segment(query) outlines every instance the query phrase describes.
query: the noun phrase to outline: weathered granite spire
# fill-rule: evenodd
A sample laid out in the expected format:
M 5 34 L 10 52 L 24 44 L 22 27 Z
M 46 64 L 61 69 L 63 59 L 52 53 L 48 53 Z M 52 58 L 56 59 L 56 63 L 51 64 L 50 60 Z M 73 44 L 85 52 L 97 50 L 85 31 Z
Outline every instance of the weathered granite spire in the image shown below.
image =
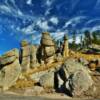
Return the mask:
M 64 58 L 69 56 L 69 51 L 68 40 L 68 36 L 66 35 L 64 35 L 64 39 L 63 50 L 63 56 Z

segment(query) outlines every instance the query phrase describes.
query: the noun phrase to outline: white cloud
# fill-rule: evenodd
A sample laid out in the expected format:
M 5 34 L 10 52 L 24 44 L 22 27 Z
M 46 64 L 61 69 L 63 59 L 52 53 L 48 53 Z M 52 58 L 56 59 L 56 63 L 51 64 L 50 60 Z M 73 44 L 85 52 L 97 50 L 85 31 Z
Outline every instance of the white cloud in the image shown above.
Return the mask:
M 19 10 L 17 11 L 18 15 L 23 16 L 23 13 Z
M 63 28 L 65 28 L 69 26 L 70 25 L 75 26 L 76 24 L 82 22 L 80 21 L 86 19 L 86 17 L 84 16 L 78 16 L 76 17 L 75 17 L 71 19 L 66 22 Z
M 32 24 L 27 27 L 26 27 L 20 30 L 25 34 L 30 34 L 34 32 L 34 23 L 32 23 Z
M 53 0 L 46 0 L 46 4 L 47 6 L 51 6 L 51 5 L 53 2 Z
M 8 6 L 2 5 L 0 5 L 0 10 L 3 11 L 10 13 L 11 11 L 11 10 Z
M 27 3 L 29 5 L 33 4 L 32 3 L 32 0 L 27 0 L 26 4 Z
M 74 43 L 79 44 L 80 42 L 80 37 L 77 36 L 76 38 L 76 42 Z M 71 42 L 72 44 L 73 40 L 71 37 L 68 41 L 69 41 L 70 44 Z
M 64 35 L 68 33 L 68 31 L 67 30 L 63 31 L 62 32 L 59 28 L 56 32 L 51 33 L 51 34 L 56 40 L 61 39 Z
M 86 26 L 94 22 L 100 22 L 100 18 L 95 18 L 97 19 L 92 19 L 86 22 L 85 26 Z
M 48 8 L 47 10 L 46 8 L 45 15 L 46 16 L 50 14 L 50 10 L 53 8 Z
M 78 44 L 81 42 L 80 37 L 83 35 L 79 34 L 76 36 L 76 40 L 75 43 Z M 68 43 L 72 43 L 73 42 L 73 38 L 71 36 L 68 41 L 70 42 Z
M 44 21 L 38 20 L 37 22 L 37 26 L 39 26 L 39 28 L 40 28 L 44 31 L 46 31 L 52 28 L 48 25 L 48 21 Z
M 92 32 L 98 30 L 100 30 L 100 25 L 92 27 L 90 31 Z
M 57 25 L 59 21 L 57 17 L 53 17 L 49 20 L 54 24 Z

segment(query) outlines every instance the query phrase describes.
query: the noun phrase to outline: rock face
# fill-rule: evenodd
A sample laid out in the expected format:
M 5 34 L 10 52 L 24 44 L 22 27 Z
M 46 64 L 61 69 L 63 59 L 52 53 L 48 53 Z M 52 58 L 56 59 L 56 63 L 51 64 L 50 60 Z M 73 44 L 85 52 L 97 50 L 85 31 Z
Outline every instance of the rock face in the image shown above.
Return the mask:
M 18 56 L 19 58 L 19 53 L 17 49 L 12 49 L 14 50 L 9 51 L 0 57 L 0 69 L 1 67 L 0 74 L 0 87 L 4 88 L 2 89 L 4 90 L 8 89 L 10 87 L 15 83 L 19 76 L 21 72 L 21 68 L 19 63 L 19 59 Z
M 39 48 L 34 45 L 28 43 L 28 41 L 24 40 L 21 42 L 21 56 L 20 56 L 22 71 L 24 72 L 28 72 L 31 68 L 35 68 L 39 66 L 39 64 L 37 58 L 37 49 Z
M 58 79 L 56 79 L 58 82 L 57 86 L 59 90 L 60 90 L 67 93 L 68 94 L 72 96 L 80 95 L 85 91 L 89 89 L 89 87 L 91 87 L 93 83 L 93 81 L 89 74 L 88 69 L 84 68 L 86 67 L 84 66 L 79 63 L 74 59 L 70 58 L 72 59 L 67 59 L 58 72 L 56 72 L 56 78 Z
M 52 63 L 54 61 L 54 57 L 55 51 L 54 43 L 49 33 L 45 32 L 46 33 L 42 33 L 41 44 L 42 48 L 41 46 L 42 51 L 42 55 L 44 59 L 45 62 L 48 63 Z
M 52 88 L 53 90 L 54 86 L 54 72 L 50 72 L 46 74 L 44 74 L 44 75 L 40 77 L 40 82 L 39 80 L 40 85 L 44 87 L 45 88 Z
M 30 67 L 30 52 L 31 52 L 29 43 L 25 40 L 24 39 L 21 43 L 21 55 L 20 60 L 21 58 L 21 63 L 22 71 L 25 72 L 29 71 Z

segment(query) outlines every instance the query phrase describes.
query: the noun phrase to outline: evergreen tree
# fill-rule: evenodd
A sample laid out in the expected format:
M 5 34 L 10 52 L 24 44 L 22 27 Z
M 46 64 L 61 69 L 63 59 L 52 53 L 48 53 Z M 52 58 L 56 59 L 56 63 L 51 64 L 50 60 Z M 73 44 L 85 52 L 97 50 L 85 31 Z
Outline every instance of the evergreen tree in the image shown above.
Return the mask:
M 72 37 L 73 41 L 72 42 L 72 46 L 73 50 L 76 50 L 76 32 L 74 30 Z
M 89 31 L 85 31 L 84 34 L 84 39 L 85 47 L 89 48 L 87 47 L 89 47 L 90 44 L 91 46 L 92 42 L 91 36 Z

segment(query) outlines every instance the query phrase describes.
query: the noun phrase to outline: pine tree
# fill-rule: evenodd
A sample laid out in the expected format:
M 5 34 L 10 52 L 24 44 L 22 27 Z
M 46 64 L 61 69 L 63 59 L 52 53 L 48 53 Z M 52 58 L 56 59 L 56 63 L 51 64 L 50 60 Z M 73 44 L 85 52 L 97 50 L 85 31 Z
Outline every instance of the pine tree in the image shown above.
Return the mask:
M 89 31 L 85 31 L 84 34 L 84 39 L 85 47 L 89 48 L 87 47 L 89 47 L 90 44 L 91 46 L 92 42 L 91 36 Z
M 75 51 L 76 49 L 76 32 L 74 30 L 72 38 L 73 39 L 72 43 L 72 47 Z

